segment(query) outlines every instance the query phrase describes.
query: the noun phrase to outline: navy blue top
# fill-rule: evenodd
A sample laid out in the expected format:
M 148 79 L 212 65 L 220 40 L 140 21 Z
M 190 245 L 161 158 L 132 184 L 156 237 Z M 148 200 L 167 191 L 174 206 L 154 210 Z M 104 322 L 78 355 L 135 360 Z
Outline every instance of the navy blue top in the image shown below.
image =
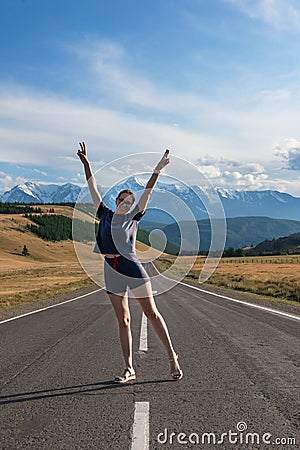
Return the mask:
M 136 237 L 138 227 L 138 223 L 145 213 L 140 212 L 137 205 L 132 211 L 127 214 L 119 214 L 115 213 L 107 207 L 101 202 L 97 211 L 97 216 L 100 220 L 94 251 L 103 254 L 120 254 L 129 259 L 135 259 L 137 258 L 135 249 Z

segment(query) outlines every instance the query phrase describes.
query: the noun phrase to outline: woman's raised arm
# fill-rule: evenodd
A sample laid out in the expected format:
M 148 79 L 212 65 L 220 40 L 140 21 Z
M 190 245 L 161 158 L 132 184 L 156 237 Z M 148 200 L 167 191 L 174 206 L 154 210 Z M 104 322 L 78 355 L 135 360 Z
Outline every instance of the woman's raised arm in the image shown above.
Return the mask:
M 96 181 L 92 173 L 91 169 L 90 164 L 87 157 L 86 147 L 84 142 L 80 143 L 79 142 L 81 149 L 76 152 L 84 166 L 85 174 L 88 185 L 94 205 L 97 211 L 102 200 L 102 199 L 97 187 Z
M 169 149 L 165 150 L 165 151 L 163 156 L 156 166 L 150 178 L 140 199 L 138 203 L 138 208 L 140 212 L 144 212 L 150 199 L 153 189 L 156 183 L 161 170 L 169 163 Z

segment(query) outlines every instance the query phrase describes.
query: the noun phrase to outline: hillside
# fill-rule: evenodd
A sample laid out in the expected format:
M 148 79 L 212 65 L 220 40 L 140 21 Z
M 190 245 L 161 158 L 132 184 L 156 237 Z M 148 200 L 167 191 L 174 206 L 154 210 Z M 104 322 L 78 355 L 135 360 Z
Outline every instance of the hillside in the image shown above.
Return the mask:
M 0 271 L 1 275 L 0 298 L 0 308 L 4 308 L 19 304 L 48 298 L 83 287 L 95 284 L 87 275 L 79 263 L 72 240 L 65 240 L 56 242 L 43 240 L 25 228 L 31 222 L 21 214 L 0 214 Z M 137 252 L 142 261 L 155 258 L 161 253 L 137 241 Z M 73 209 L 67 206 L 47 205 L 41 205 L 42 213 L 49 213 L 50 207 L 54 209 L 54 213 L 63 215 L 69 218 L 73 218 Z M 78 245 L 85 253 L 84 257 L 89 259 L 92 247 Z M 83 213 L 79 213 L 80 219 L 94 222 L 93 218 Z M 25 244 L 29 252 L 29 256 L 22 256 L 22 251 Z
M 229 218 L 226 220 L 227 226 L 227 235 L 225 248 L 233 247 L 238 248 L 249 246 L 254 246 L 267 239 L 269 240 L 300 232 L 300 222 L 291 220 L 281 219 L 274 219 L 266 217 L 239 217 L 235 218 Z M 164 225 L 143 221 L 140 226 L 149 232 L 153 229 L 161 229 L 165 234 L 169 242 L 177 246 L 180 245 L 180 228 L 185 237 L 184 244 L 184 250 L 195 250 L 194 227 L 192 223 L 186 221 L 182 221 L 178 224 Z M 198 228 L 200 235 L 200 251 L 206 251 L 209 249 L 211 236 L 211 229 L 209 220 L 197 221 Z
M 280 254 L 287 253 L 291 254 L 295 254 L 300 253 L 300 233 L 296 233 L 285 237 L 281 237 L 277 239 L 265 240 L 254 247 L 247 250 L 247 255 L 263 255 L 279 253 Z
M 275 219 L 267 217 L 240 217 L 236 218 L 227 219 L 227 226 L 228 228 L 226 244 L 226 248 L 231 247 L 238 248 L 249 245 L 253 245 L 254 246 L 266 239 L 270 240 L 300 232 L 300 221 L 280 219 Z
M 41 262 L 47 263 L 63 261 L 70 258 L 74 260 L 76 259 L 71 257 L 74 250 L 72 241 L 54 242 L 47 242 L 41 239 L 32 233 L 26 230 L 26 226 L 32 222 L 24 217 L 23 214 L 0 214 L 0 265 L 1 269 L 10 268 L 35 267 Z M 55 213 L 63 214 L 67 217 L 71 218 L 73 213 L 72 208 L 59 206 L 55 208 Z M 30 252 L 30 257 L 26 258 L 21 255 L 22 249 L 25 244 Z M 41 207 L 43 212 L 47 212 L 48 207 L 46 205 Z
M 0 266 L 2 270 L 10 268 L 35 267 L 41 262 L 46 263 L 71 261 L 77 261 L 72 240 L 67 240 L 56 242 L 44 240 L 26 229 L 27 225 L 32 224 L 32 222 L 21 214 L 0 214 Z M 54 213 L 73 219 L 73 208 L 66 206 L 54 205 L 39 205 L 43 213 L 49 213 L 50 208 L 54 208 Z M 81 212 L 77 212 L 78 217 L 83 220 L 93 223 L 94 219 L 88 215 Z M 150 250 L 147 245 L 137 242 L 137 249 L 142 252 Z M 22 249 L 25 244 L 30 253 L 29 257 L 22 256 Z M 154 254 L 159 253 L 154 249 Z
M 26 225 L 31 222 L 20 214 L 0 214 L 0 266 L 1 274 L 0 307 L 3 308 L 47 298 L 78 288 L 92 284 L 78 262 L 72 241 L 48 242 L 26 230 Z M 72 209 L 67 207 L 58 207 L 56 212 L 62 213 L 72 218 Z M 29 256 L 22 256 L 22 250 L 25 244 L 29 252 Z M 42 207 L 45 213 L 48 207 Z

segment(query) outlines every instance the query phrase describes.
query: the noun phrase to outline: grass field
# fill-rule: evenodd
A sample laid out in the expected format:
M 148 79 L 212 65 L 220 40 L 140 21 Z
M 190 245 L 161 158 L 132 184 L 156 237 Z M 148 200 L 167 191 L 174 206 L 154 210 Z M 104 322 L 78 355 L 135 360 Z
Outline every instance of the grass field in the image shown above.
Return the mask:
M 5 308 L 29 302 L 45 299 L 86 286 L 95 284 L 84 271 L 79 262 L 72 241 L 46 242 L 27 230 L 26 225 L 31 222 L 20 214 L 0 214 L 0 308 Z M 54 206 L 55 213 L 72 218 L 73 214 L 73 208 L 64 206 Z M 137 248 L 146 257 L 156 256 L 159 252 L 150 249 L 142 243 L 138 243 Z M 28 248 L 30 256 L 22 256 L 23 245 Z M 45 213 L 52 205 L 45 205 L 41 207 Z M 89 221 L 94 220 L 82 213 L 82 218 Z
M 22 215 L 12 214 L 1 214 L 0 221 L 0 309 L 24 303 L 47 298 L 81 287 L 94 284 L 85 273 L 77 260 L 72 241 L 46 242 L 26 230 L 26 225 L 31 222 Z M 54 206 L 55 213 L 72 217 L 73 212 L 72 208 L 64 206 Z M 30 256 L 22 256 L 22 251 L 24 244 L 28 248 Z M 41 206 L 46 213 L 49 206 Z
M 51 297 L 85 286 L 94 285 L 93 281 L 89 278 L 79 263 L 72 241 L 48 242 L 43 240 L 26 230 L 26 224 L 31 222 L 21 215 L 0 214 L 0 308 L 4 308 Z M 247 291 L 289 301 L 300 302 L 300 256 L 275 257 L 223 258 L 214 274 L 209 278 L 208 283 L 233 289 Z M 198 257 L 192 266 L 190 257 L 181 257 L 180 267 L 192 267 L 187 271 L 188 275 L 187 279 L 197 279 L 206 258 Z M 141 243 L 137 243 L 138 254 L 141 259 L 157 257 L 159 252 L 149 248 Z M 164 270 L 174 263 L 175 257 L 163 254 L 156 261 Z M 72 217 L 73 212 L 72 208 L 64 206 L 54 206 L 55 213 Z M 30 256 L 22 256 L 22 251 L 24 244 L 28 248 Z M 41 207 L 45 213 L 50 206 L 46 205 Z M 92 220 L 89 216 L 85 220 Z
M 208 281 L 209 284 L 226 287 L 226 288 L 240 290 L 293 302 L 300 302 L 300 255 L 291 255 L 289 256 L 247 257 L 237 258 L 222 258 L 217 268 Z M 203 266 L 205 259 L 202 257 L 198 257 L 188 274 L 187 279 L 198 280 L 200 272 Z M 174 257 L 164 257 L 159 259 L 159 263 L 162 269 L 167 269 L 174 263 Z M 190 262 L 186 257 L 186 265 Z

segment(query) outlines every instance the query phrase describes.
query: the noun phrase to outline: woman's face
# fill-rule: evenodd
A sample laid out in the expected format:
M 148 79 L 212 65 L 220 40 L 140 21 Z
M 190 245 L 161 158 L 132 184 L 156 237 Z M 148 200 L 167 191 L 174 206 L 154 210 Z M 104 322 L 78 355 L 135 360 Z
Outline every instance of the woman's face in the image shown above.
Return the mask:
M 132 195 L 127 193 L 122 193 L 119 198 L 116 199 L 116 212 L 119 214 L 127 214 L 131 207 L 134 202 Z

